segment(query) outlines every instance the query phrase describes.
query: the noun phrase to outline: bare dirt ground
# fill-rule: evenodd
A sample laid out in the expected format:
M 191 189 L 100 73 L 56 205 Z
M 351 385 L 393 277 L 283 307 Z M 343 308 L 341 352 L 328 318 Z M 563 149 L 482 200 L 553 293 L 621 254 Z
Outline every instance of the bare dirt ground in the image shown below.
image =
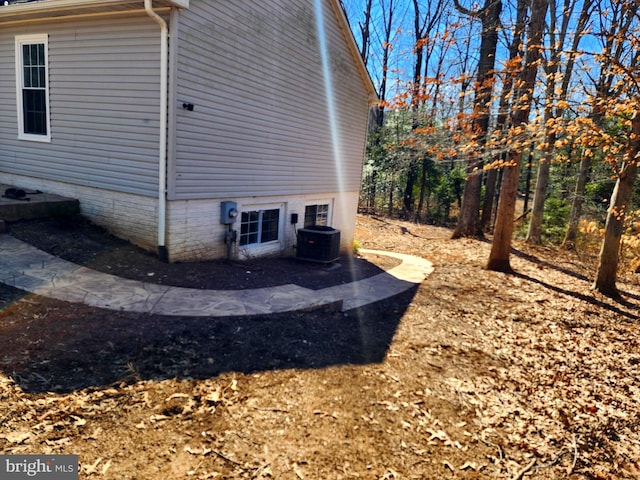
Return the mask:
M 82 478 L 129 479 L 350 479 L 536 478 L 581 479 L 640 478 L 640 351 L 639 347 L 640 279 L 632 274 L 618 283 L 624 298 L 617 302 L 589 291 L 594 269 L 593 258 L 516 243 L 511 262 L 517 273 L 509 275 L 484 270 L 490 243 L 474 240 L 449 240 L 450 230 L 378 218 L 359 217 L 356 236 L 363 247 L 417 254 L 435 262 L 435 272 L 418 288 L 384 302 L 346 313 L 318 311 L 265 317 L 214 319 L 173 318 L 107 311 L 28 295 L 0 286 L 0 430 L 0 453 L 78 453 Z M 133 249 L 125 254 L 113 254 L 117 241 L 96 233 L 93 250 L 82 240 L 85 263 L 119 274 L 138 269 L 149 281 L 171 282 L 171 272 L 144 264 L 144 255 Z M 344 263 L 342 270 L 308 272 L 297 264 L 280 268 L 279 279 L 289 271 L 312 288 L 346 281 L 348 269 L 364 277 L 388 266 Z M 259 263 L 249 269 L 231 265 L 228 274 L 238 288 L 253 281 L 246 272 L 270 268 Z M 47 248 L 63 256 L 81 235 L 70 230 Z M 180 280 L 209 285 L 205 268 L 196 271 Z

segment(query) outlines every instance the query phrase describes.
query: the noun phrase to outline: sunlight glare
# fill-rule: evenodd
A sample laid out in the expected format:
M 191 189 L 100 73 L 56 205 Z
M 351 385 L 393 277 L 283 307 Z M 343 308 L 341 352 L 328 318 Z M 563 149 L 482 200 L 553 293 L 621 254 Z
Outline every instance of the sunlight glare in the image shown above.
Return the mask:
M 347 210 L 349 204 L 345 190 L 344 179 L 344 163 L 338 121 L 338 116 L 329 55 L 323 10 L 323 0 L 314 0 L 317 32 L 325 94 L 331 141 L 335 174 L 338 188 L 336 203 L 335 207 L 340 211 L 340 217 L 343 222 L 349 218 Z M 368 330 L 363 324 L 363 319 L 358 309 L 356 313 L 359 321 L 363 356 L 367 359 L 371 349 L 367 347 L 370 343 L 368 338 L 369 334 Z M 347 261 L 352 264 L 354 260 L 352 255 L 348 255 Z M 353 265 L 347 265 L 348 271 L 354 272 Z M 357 288 L 358 283 L 352 283 L 353 288 Z

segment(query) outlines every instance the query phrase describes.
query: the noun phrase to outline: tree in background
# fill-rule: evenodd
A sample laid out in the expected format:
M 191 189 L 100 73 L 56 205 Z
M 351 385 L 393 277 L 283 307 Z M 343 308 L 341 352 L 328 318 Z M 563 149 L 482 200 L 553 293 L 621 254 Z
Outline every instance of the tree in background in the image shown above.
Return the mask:
M 372 12 L 373 0 L 367 0 L 365 6 L 363 14 L 364 17 L 362 21 L 358 23 L 361 35 L 361 41 L 360 54 L 366 66 L 367 65 L 369 56 L 371 37 L 371 16 Z
M 563 246 L 568 249 L 575 249 L 579 224 L 587 182 L 595 154 L 591 140 L 599 137 L 598 132 L 605 127 L 606 108 L 604 100 L 616 95 L 613 88 L 617 75 L 612 67 L 619 63 L 628 50 L 627 35 L 634 20 L 635 13 L 626 7 L 620 2 L 615 2 L 607 6 L 597 1 L 594 6 L 597 20 L 597 38 L 601 43 L 602 50 L 598 54 L 599 74 L 594 80 L 589 74 L 583 84 L 590 79 L 594 92 L 593 99 L 590 105 L 591 110 L 586 112 L 590 121 L 586 121 L 574 129 L 577 136 L 582 136 L 585 147 L 581 150 L 580 159 L 580 164 L 575 186 L 567 230 L 563 242 Z M 577 118 L 578 123 L 582 120 Z
M 611 199 L 610 206 L 606 222 L 604 238 L 600 252 L 596 277 L 594 281 L 593 288 L 601 293 L 611 296 L 618 296 L 616 284 L 620 246 L 628 204 L 632 194 L 637 175 L 640 162 L 640 111 L 638 107 L 640 100 L 640 95 L 636 95 L 628 107 L 631 111 L 629 139 L 624 159 L 617 172 L 617 181 Z M 640 86 L 636 83 L 636 88 Z
M 527 11 L 527 0 L 517 0 L 515 20 L 511 28 L 503 29 L 508 52 L 508 58 L 504 63 L 502 70 L 498 73 L 501 80 L 502 87 L 499 99 L 493 135 L 492 144 L 500 144 L 503 140 L 504 134 L 508 127 L 511 100 L 515 81 L 521 66 L 518 60 L 521 54 Z M 499 165 L 505 154 L 501 149 L 493 149 L 494 151 L 491 155 L 491 161 L 486 168 L 485 191 L 482 207 L 481 222 L 481 228 L 485 231 L 493 230 L 491 223 L 499 170 L 493 165 Z
M 616 81 L 609 96 L 603 99 L 602 111 L 617 119 L 622 128 L 613 132 L 618 134 L 602 135 L 602 150 L 609 153 L 609 160 L 616 175 L 616 182 L 611 198 L 605 226 L 605 232 L 600 252 L 597 271 L 593 286 L 595 290 L 610 296 L 618 296 L 616 284 L 620 247 L 624 226 L 640 163 L 640 29 L 639 20 L 640 0 L 634 0 L 621 3 L 621 8 L 628 13 L 622 17 L 633 18 L 633 23 L 629 24 L 629 28 L 613 34 L 632 47 L 626 53 L 613 61 L 598 54 L 597 59 L 611 65 L 611 73 L 615 75 Z M 622 159 L 616 153 L 623 152 Z
M 480 219 L 480 208 L 484 147 L 489 129 L 490 108 L 495 80 L 495 62 L 502 5 L 501 0 L 486 0 L 481 10 L 473 11 L 462 7 L 458 0 L 454 0 L 456 8 L 462 13 L 480 21 L 482 26 L 478 66 L 474 91 L 475 91 L 472 118 L 472 135 L 466 169 L 466 179 L 459 219 L 452 238 L 479 236 L 483 235 Z
M 484 177 L 481 226 L 490 231 L 494 198 L 499 198 L 490 268 L 509 270 L 508 248 L 514 231 L 515 205 L 519 189 L 530 189 L 519 179 L 525 151 L 529 164 L 543 157 L 550 174 L 547 181 L 543 167 L 533 185 L 537 190 L 537 209 L 543 208 L 529 237 L 545 241 L 559 241 L 568 223 L 566 246 L 576 246 L 576 234 L 585 229 L 586 222 L 579 222 L 582 210 L 590 232 L 605 232 L 606 204 L 618 179 L 621 192 L 634 167 L 622 158 L 630 155 L 631 112 L 619 110 L 632 95 L 630 73 L 637 74 L 631 55 L 637 48 L 638 0 L 549 0 L 552 9 L 545 15 L 538 10 L 547 6 L 545 1 L 521 0 L 500 3 L 502 7 L 495 27 L 498 37 L 494 66 L 487 74 L 491 81 L 483 84 L 478 60 L 485 57 L 482 49 L 484 24 L 471 15 L 498 4 L 489 2 L 457 9 L 446 0 L 425 2 L 417 0 L 344 0 L 344 6 L 363 38 L 368 35 L 365 49 L 361 49 L 376 84 L 385 97 L 373 119 L 360 207 L 418 221 L 463 225 L 466 205 L 460 206 L 456 175 L 478 165 L 475 177 Z M 633 196 L 633 187 L 625 211 L 640 207 L 640 195 Z M 618 251 L 629 252 L 632 244 L 625 235 Z M 541 20 L 542 32 L 534 35 L 534 19 Z M 474 207 L 474 219 L 479 218 L 479 209 Z M 537 34 L 540 40 L 536 48 L 533 40 Z M 539 66 L 544 70 L 539 83 Z M 640 265 L 640 241 L 637 256 Z
M 415 51 L 411 97 L 411 106 L 413 121 L 412 127 L 416 131 L 420 126 L 420 111 L 424 104 L 425 98 L 425 85 L 422 72 L 428 70 L 428 59 L 425 63 L 425 52 L 429 53 L 429 45 L 438 35 L 431 33 L 436 31 L 444 10 L 445 0 L 427 0 L 425 9 L 421 9 L 419 0 L 413 0 L 414 18 Z M 423 155 L 418 155 L 409 159 L 403 198 L 403 213 L 408 218 L 414 213 L 414 188 L 419 176 L 419 163 Z
M 513 139 L 518 139 L 524 132 L 528 123 L 533 101 L 539 62 L 541 55 L 544 23 L 548 6 L 548 0 L 533 0 L 531 4 L 530 19 L 527 28 L 527 38 L 522 70 L 517 82 L 517 99 L 512 107 L 510 135 L 512 141 L 510 150 L 507 155 L 507 165 L 504 170 L 500 199 L 498 206 L 493 242 L 487 266 L 491 270 L 507 272 L 511 271 L 509 256 L 514 227 L 514 217 L 518 183 L 522 158 L 523 147 L 522 143 L 513 143 Z
M 563 5 L 558 5 L 556 0 L 549 0 L 549 17 L 547 54 L 544 63 L 544 70 L 546 83 L 544 105 L 544 123 L 545 133 L 543 143 L 539 148 L 544 152 L 539 162 L 536 185 L 528 231 L 526 239 L 529 243 L 540 244 L 542 240 L 542 229 L 544 206 L 548 187 L 550 167 L 553 160 L 559 135 L 568 105 L 567 100 L 570 80 L 573 74 L 574 59 L 581 40 L 586 32 L 586 25 L 591 12 L 592 0 L 584 0 L 580 16 L 576 25 L 571 48 L 564 63 L 565 45 L 568 40 L 570 22 L 577 4 L 576 0 L 564 0 Z

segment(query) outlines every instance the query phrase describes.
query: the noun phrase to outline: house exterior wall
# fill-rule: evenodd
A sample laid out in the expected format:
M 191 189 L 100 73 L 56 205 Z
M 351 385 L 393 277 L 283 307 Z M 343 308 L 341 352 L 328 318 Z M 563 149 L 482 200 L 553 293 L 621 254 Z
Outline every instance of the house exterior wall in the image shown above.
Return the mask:
M 220 223 L 220 201 L 235 200 L 241 212 L 275 204 L 281 209 L 282 225 L 279 240 L 268 245 L 268 254 L 295 255 L 295 228 L 290 222 L 290 213 L 298 213 L 302 223 L 306 204 L 331 203 L 330 225 L 341 230 L 342 250 L 351 248 L 366 136 L 368 101 L 367 92 L 329 0 L 322 2 L 330 70 L 323 72 L 313 0 L 272 0 L 254 1 L 191 0 L 189 9 L 172 13 L 171 59 L 174 69 L 171 79 L 166 247 L 171 261 L 224 257 L 226 227 Z M 23 23 L 0 28 L 0 182 L 78 198 L 84 215 L 116 234 L 150 250 L 157 247 L 160 37 L 158 26 L 142 12 L 123 15 Z M 51 126 L 51 143 L 31 142 L 16 139 L 15 35 L 48 34 Z M 325 88 L 326 75 L 330 75 L 335 97 L 335 115 L 330 118 Z M 235 244 L 234 257 L 252 256 L 265 250 L 240 248 Z M 183 103 L 194 104 L 193 112 L 182 108 Z
M 170 159 L 168 223 L 168 249 L 171 260 L 180 260 L 193 254 L 202 258 L 223 257 L 226 253 L 224 237 L 226 227 L 220 224 L 220 201 L 235 200 L 240 211 L 263 205 L 281 206 L 283 218 L 279 254 L 295 256 L 295 232 L 289 221 L 291 212 L 304 217 L 304 206 L 318 198 L 332 203 L 330 225 L 341 230 L 341 250 L 349 251 L 352 244 L 367 129 L 369 98 L 335 13 L 328 1 L 322 2 L 329 70 L 323 71 L 322 55 L 313 0 L 295 1 L 274 0 L 252 1 L 191 0 L 189 9 L 180 13 L 178 31 L 175 125 L 176 141 Z M 330 75 L 333 92 L 334 117 L 330 117 L 330 104 L 326 95 L 326 75 Z M 246 251 L 235 244 L 233 255 L 242 258 Z M 194 104 L 193 111 L 182 108 L 182 104 Z
M 336 191 L 355 192 L 360 188 L 367 125 L 368 95 L 329 0 L 322 1 L 330 70 L 335 98 L 335 116 L 330 118 L 313 0 L 239 0 L 232 2 L 220 0 L 191 0 L 189 9 L 181 12 L 178 39 L 177 72 L 176 147 L 172 167 L 175 174 L 169 186 L 170 199 L 218 198 L 252 195 L 256 196 L 299 195 Z M 182 108 L 183 103 L 194 104 L 193 112 Z M 338 152 L 333 151 L 333 144 L 341 145 Z
M 144 13 L 126 17 L 47 21 L 4 26 L 0 30 L 0 181 L 7 181 L 1 176 L 11 174 L 50 180 L 52 186 L 60 183 L 146 196 L 157 196 L 159 124 L 159 35 L 157 26 Z M 51 143 L 18 140 L 15 61 L 15 36 L 27 34 L 48 34 Z

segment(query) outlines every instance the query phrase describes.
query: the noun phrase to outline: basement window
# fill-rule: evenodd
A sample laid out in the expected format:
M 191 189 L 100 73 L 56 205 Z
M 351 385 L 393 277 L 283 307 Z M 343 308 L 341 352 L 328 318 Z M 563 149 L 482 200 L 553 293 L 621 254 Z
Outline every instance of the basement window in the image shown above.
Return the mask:
M 329 214 L 329 204 L 315 204 L 313 205 L 306 205 L 305 210 L 304 227 L 307 228 L 313 226 L 328 226 Z
M 50 130 L 49 102 L 48 61 L 48 37 L 45 33 L 41 35 L 34 35 L 16 36 L 16 74 L 18 117 L 18 139 L 47 142 L 51 141 Z
M 280 223 L 280 208 L 256 210 L 242 212 L 241 216 L 239 246 L 244 246 L 259 245 L 277 241 L 279 239 Z

